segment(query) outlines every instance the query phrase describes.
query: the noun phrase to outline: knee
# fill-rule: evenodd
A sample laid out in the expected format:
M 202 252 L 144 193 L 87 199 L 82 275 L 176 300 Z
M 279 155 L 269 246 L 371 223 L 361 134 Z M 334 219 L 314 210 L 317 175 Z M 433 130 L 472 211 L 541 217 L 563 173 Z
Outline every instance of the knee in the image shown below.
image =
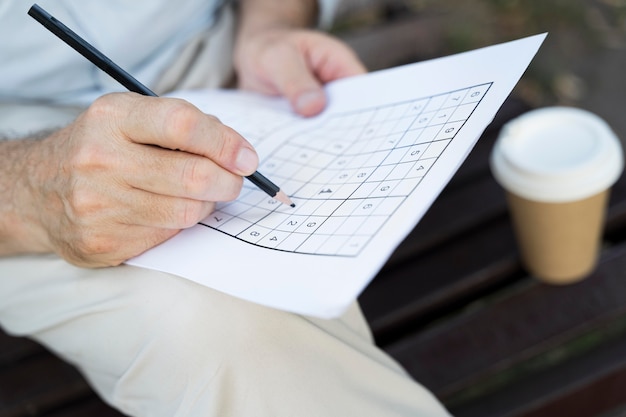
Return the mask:
M 304 320 L 299 316 L 250 303 L 182 279 L 162 286 L 155 285 L 142 296 L 142 305 L 138 306 L 138 331 L 143 332 L 142 339 L 134 355 L 147 362 L 141 366 L 156 366 L 183 374 L 185 379 L 205 379 L 212 373 L 240 366 L 251 358 L 262 356 L 280 356 L 291 334 L 293 344 L 293 327 L 301 325 Z M 139 363 L 135 359 L 130 362 L 135 366 Z
M 111 401 L 126 413 L 142 415 L 141 409 L 149 404 L 140 398 L 150 398 L 151 408 L 157 403 L 162 411 L 168 410 L 164 415 L 186 415 L 183 411 L 189 407 L 197 407 L 200 402 L 207 404 L 219 404 L 240 394 L 241 381 L 250 378 L 276 363 L 275 359 L 282 356 L 286 345 L 279 339 L 287 339 L 288 328 L 302 319 L 297 316 L 246 302 L 184 280 L 163 285 L 157 283 L 143 293 L 139 300 L 134 300 L 136 313 L 128 315 L 136 322 L 133 326 L 138 334 L 117 376 Z

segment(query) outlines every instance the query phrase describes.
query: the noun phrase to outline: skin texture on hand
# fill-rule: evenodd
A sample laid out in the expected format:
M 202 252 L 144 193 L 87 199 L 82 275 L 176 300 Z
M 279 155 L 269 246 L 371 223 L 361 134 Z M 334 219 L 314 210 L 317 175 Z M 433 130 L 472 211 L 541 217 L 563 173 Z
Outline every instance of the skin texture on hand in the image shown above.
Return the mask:
M 182 100 L 146 97 L 131 93 L 115 93 L 100 98 L 72 124 L 40 141 L 28 141 L 20 153 L 22 164 L 12 169 L 15 184 L 9 204 L 2 204 L 2 210 L 16 224 L 0 227 L 3 253 L 55 252 L 75 265 L 94 267 L 116 265 L 158 244 L 206 217 L 214 209 L 214 202 L 232 200 L 240 193 L 243 177 L 257 170 L 258 158 L 251 145 L 233 130 Z M 12 246 L 7 247 L 10 231 L 14 236 Z
M 242 0 L 240 8 L 240 22 L 235 49 L 234 64 L 237 71 L 240 88 L 252 90 L 267 94 L 284 96 L 289 100 L 294 110 L 304 116 L 313 116 L 322 111 L 326 104 L 326 97 L 322 87 L 326 83 L 341 78 L 365 73 L 366 69 L 352 50 L 340 40 L 318 31 L 310 29 L 317 21 L 317 0 Z
M 252 90 L 267 94 L 286 96 L 295 111 L 304 116 L 313 116 L 322 111 L 326 104 L 326 98 L 322 86 L 331 81 L 350 76 L 364 73 L 365 69 L 352 50 L 339 40 L 320 32 L 304 29 L 279 28 L 263 30 L 245 41 L 242 39 L 236 51 L 235 62 L 238 71 L 240 88 Z

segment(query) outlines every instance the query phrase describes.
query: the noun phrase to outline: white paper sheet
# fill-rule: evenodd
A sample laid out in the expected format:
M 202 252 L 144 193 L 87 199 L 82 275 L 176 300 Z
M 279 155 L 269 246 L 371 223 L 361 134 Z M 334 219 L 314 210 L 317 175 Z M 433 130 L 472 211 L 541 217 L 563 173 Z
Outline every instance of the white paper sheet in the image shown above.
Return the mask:
M 298 313 L 327 318 L 340 315 L 379 271 L 393 251 L 418 222 L 466 157 L 528 66 L 547 35 L 543 34 L 469 52 L 381 71 L 334 82 L 326 86 L 330 104 L 321 115 L 308 119 L 295 117 L 285 101 L 236 91 L 192 91 L 178 94 L 237 130 L 255 145 L 262 160 L 259 171 L 279 185 L 294 201 L 296 208 L 280 205 L 247 181 L 237 201 L 218 205 L 216 212 L 202 222 L 127 263 L 169 272 L 232 295 L 265 305 Z

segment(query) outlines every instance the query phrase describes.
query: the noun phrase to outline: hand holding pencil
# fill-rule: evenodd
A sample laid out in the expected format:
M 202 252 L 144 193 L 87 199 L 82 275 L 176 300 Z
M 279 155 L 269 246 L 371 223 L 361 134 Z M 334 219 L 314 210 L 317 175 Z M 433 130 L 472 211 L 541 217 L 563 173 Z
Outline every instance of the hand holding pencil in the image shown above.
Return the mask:
M 117 265 L 170 238 L 183 229 L 193 226 L 212 212 L 216 201 L 233 200 L 239 193 L 245 176 L 255 171 L 258 159 L 253 149 L 241 136 L 212 117 L 204 114 L 186 102 L 174 99 L 146 97 L 131 93 L 116 93 L 104 96 L 97 100 L 73 123 L 42 140 L 33 142 L 27 156 L 29 164 L 27 185 L 42 181 L 42 192 L 29 186 L 22 187 L 19 194 L 21 205 L 26 208 L 22 215 L 30 219 L 30 228 L 37 240 L 30 245 L 38 252 L 54 251 L 76 265 L 94 267 Z
M 119 81 L 132 91 L 142 94 L 114 93 L 101 97 L 71 124 L 38 141 L 19 141 L 14 152 L 18 161 L 23 165 L 15 205 L 24 208 L 13 222 L 19 239 L 14 239 L 10 253 L 43 253 L 54 252 L 73 264 L 88 267 L 117 265 L 168 239 L 183 229 L 194 225 L 213 211 L 215 202 L 234 199 L 241 189 L 243 177 L 247 177 L 266 193 L 286 204 L 293 204 L 275 185 L 256 171 L 258 158 L 252 146 L 233 130 L 187 103 L 177 99 L 150 97 L 154 94 L 106 58 L 102 63 L 110 74 L 121 74 Z M 293 69 L 289 61 L 303 59 L 301 55 L 327 50 L 330 45 L 312 32 L 294 30 L 306 50 L 292 50 L 284 56 L 286 66 Z M 298 101 L 299 87 L 311 86 L 311 78 L 305 83 L 281 73 L 286 78 L 272 94 L 286 94 L 293 104 Z M 53 32 L 61 24 L 35 4 L 29 12 Z M 318 62 L 312 62 L 307 77 L 327 74 Z M 343 76 L 363 72 L 362 66 L 354 65 Z M 259 80 L 272 83 L 273 73 L 270 69 Z M 243 70 L 245 79 L 255 67 L 247 64 Z M 99 51 L 87 44 L 85 50 L 98 55 Z M 275 48 L 269 48 L 264 56 L 273 56 Z M 320 84 L 331 80 L 321 76 Z M 338 58 L 339 66 L 344 66 L 343 60 Z M 290 36 L 280 37 L 289 42 Z M 298 107 L 294 105 L 295 110 L 304 114 Z M 351 55 L 347 61 L 357 59 Z
M 158 96 L 150 89 L 141 83 L 81 37 L 47 12 L 35 3 L 29 10 L 29 14 L 36 20 L 67 44 L 99 68 L 105 72 L 125 87 L 130 91 L 140 94 L 154 97 Z M 289 198 L 277 186 L 264 176 L 255 171 L 246 176 L 258 187 L 272 197 L 285 204 L 295 207 Z M 242 157 L 239 154 L 237 158 Z
M 258 163 L 258 157 L 252 146 L 235 131 L 188 103 L 177 99 L 152 97 L 130 93 L 112 93 L 99 98 L 71 124 L 42 140 L 33 142 L 27 154 L 30 165 L 28 184 L 42 183 L 43 192 L 33 187 L 23 187 L 20 193 L 21 206 L 27 207 L 34 239 L 28 245 L 38 252 L 55 252 L 76 265 L 94 267 L 117 265 L 168 239 L 183 229 L 193 226 L 212 212 L 216 202 L 236 199 L 241 189 L 244 177 L 255 173 Z

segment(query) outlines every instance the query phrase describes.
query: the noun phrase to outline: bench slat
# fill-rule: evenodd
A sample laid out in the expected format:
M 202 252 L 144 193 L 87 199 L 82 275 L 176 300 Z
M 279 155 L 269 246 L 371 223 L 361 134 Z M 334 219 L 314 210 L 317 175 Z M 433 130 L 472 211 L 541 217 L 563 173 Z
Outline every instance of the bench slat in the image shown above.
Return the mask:
M 71 404 L 59 411 L 44 414 L 42 417 L 117 417 L 123 417 L 125 416 L 107 405 L 97 397 L 94 395 L 88 399 L 77 404 Z
M 0 369 L 11 365 L 16 362 L 45 351 L 40 345 L 26 338 L 16 337 L 9 336 L 0 329 Z
M 601 416 L 608 417 L 623 417 L 626 413 L 626 404 L 624 400 L 624 389 L 626 383 L 626 337 L 623 335 L 615 340 L 611 340 L 594 350 L 550 368 L 531 375 L 489 395 L 484 396 L 470 403 L 449 407 L 456 417 L 483 417 L 487 415 L 494 417 L 552 417 L 556 416 L 583 417 Z
M 520 271 L 513 234 L 507 219 L 487 224 L 475 233 L 459 236 L 438 250 L 415 256 L 411 261 L 382 272 L 363 293 L 359 300 L 378 342 L 383 345 L 396 336 L 409 332 L 412 327 L 419 326 L 432 319 L 445 314 L 462 302 L 476 297 L 487 290 L 501 285 Z
M 0 370 L 0 381 L 2 381 L 2 388 L 0 392 L 0 415 L 4 417 L 23 417 L 35 415 L 45 411 L 77 400 L 90 394 L 91 390 L 76 369 L 50 354 L 35 356 L 27 361 L 18 362 L 15 366 Z
M 486 305 L 475 305 L 456 317 L 448 319 L 429 329 L 387 347 L 387 351 L 400 361 L 418 380 L 435 391 L 441 398 L 448 398 L 497 376 L 502 371 L 556 349 L 573 340 L 590 332 L 607 328 L 610 324 L 620 320 L 626 321 L 626 244 L 606 251 L 596 272 L 586 279 L 574 285 L 560 286 L 544 285 L 530 278 L 513 291 Z

